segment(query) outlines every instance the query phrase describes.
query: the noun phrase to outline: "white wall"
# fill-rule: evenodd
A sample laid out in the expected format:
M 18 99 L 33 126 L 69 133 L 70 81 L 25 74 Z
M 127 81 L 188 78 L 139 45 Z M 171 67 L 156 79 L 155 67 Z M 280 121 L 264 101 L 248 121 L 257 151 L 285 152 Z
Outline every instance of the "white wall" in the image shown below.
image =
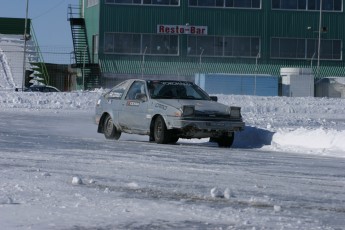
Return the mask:
M 23 64 L 24 52 L 23 54 L 24 44 L 23 35 L 8 35 L 0 34 L 0 88 L 9 88 L 22 87 L 23 75 Z M 27 69 L 31 69 L 30 61 L 37 61 L 37 55 L 35 54 L 33 42 L 29 41 L 27 43 L 26 68 Z

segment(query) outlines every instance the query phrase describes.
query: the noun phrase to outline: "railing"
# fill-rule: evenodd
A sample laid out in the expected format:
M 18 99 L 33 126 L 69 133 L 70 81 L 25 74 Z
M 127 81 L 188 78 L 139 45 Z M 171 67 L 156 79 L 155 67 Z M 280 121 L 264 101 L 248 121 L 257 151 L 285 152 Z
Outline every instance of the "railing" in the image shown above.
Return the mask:
M 33 26 L 31 26 L 31 34 L 32 34 L 35 47 L 36 51 L 37 52 L 39 57 L 39 61 L 42 72 L 43 78 L 44 76 L 45 84 L 50 84 L 50 77 L 46 66 L 44 60 L 44 58 L 41 51 L 36 38 L 35 32 Z
M 74 5 L 70 4 L 68 5 L 67 18 L 69 22 L 71 18 L 80 18 L 82 17 L 81 12 L 81 7 L 78 5 Z

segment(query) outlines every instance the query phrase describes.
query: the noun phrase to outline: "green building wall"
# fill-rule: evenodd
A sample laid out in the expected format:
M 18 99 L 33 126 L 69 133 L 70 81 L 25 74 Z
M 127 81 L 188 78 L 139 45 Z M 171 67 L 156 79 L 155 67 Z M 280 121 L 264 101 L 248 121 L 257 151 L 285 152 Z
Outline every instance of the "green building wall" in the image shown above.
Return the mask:
M 319 16 L 319 11 L 297 11 L 271 10 L 271 0 L 262 0 L 262 9 L 227 9 L 188 7 L 188 1 L 180 1 L 180 6 L 176 7 L 105 4 L 105 0 L 100 0 L 97 6 L 89 7 L 85 6 L 85 14 L 89 43 L 92 44 L 92 35 L 99 34 L 99 46 L 98 57 L 102 73 L 106 75 L 136 75 L 140 74 L 151 75 L 192 75 L 199 73 L 266 74 L 280 76 L 280 68 L 287 67 L 312 67 L 316 71 L 317 59 L 304 59 L 299 60 L 283 59 L 270 59 L 270 43 L 272 37 L 311 38 L 317 39 L 318 34 L 313 31 L 318 30 Z M 201 57 L 202 62 L 198 56 L 192 57 L 186 55 L 187 35 L 179 35 L 179 56 L 126 55 L 108 54 L 103 53 L 105 32 L 156 33 L 158 24 L 175 25 L 184 25 L 188 23 L 189 25 L 208 26 L 208 35 L 233 36 L 260 36 L 261 45 L 260 58 L 216 57 Z M 322 34 L 322 39 L 341 39 L 344 47 L 345 37 L 345 12 L 322 12 L 322 26 L 327 27 L 327 33 Z M 331 76 L 345 76 L 345 63 L 343 59 L 330 61 L 320 60 L 320 77 Z M 145 58 L 145 65 L 143 69 L 143 58 Z

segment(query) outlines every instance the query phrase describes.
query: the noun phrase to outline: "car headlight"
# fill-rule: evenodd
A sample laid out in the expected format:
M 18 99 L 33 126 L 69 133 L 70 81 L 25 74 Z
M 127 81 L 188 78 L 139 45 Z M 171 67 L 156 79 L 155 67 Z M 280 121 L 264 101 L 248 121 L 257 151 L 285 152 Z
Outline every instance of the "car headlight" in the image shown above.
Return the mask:
M 194 116 L 195 111 L 195 107 L 193 106 L 183 106 L 182 111 L 183 111 L 182 116 Z

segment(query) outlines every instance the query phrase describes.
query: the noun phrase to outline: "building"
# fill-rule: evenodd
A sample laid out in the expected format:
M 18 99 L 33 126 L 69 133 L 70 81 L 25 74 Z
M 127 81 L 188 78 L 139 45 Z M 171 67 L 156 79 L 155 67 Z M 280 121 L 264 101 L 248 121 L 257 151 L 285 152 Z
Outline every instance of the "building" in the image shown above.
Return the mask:
M 50 79 L 44 62 L 39 49 L 30 18 L 26 20 L 21 18 L 0 18 L 0 88 L 10 89 L 27 87 L 32 84 L 35 78 L 40 78 L 47 84 L 49 84 Z M 26 30 L 26 35 L 24 40 L 24 32 Z M 25 27 L 25 21 L 27 21 L 27 27 Z
M 24 47 L 24 41 L 23 36 L 25 28 L 25 20 L 18 18 L 0 18 L 0 88 L 9 88 L 22 87 L 24 72 L 24 57 L 23 53 Z M 31 29 L 28 25 L 27 34 L 31 37 Z M 30 26 L 31 22 L 29 19 L 28 24 Z M 29 55 L 25 58 L 27 59 L 30 57 Z
M 320 0 L 158 0 L 80 0 L 80 11 L 70 6 L 69 17 L 75 49 L 75 67 L 82 70 L 84 83 L 88 88 L 97 85 L 110 86 L 120 79 L 132 77 L 160 77 L 193 78 L 198 74 L 259 74 L 279 76 L 281 68 L 312 68 L 316 78 L 331 76 L 345 76 L 345 62 L 343 55 L 345 36 L 345 21 L 344 4 L 342 0 L 323 0 L 322 10 L 320 10 Z

